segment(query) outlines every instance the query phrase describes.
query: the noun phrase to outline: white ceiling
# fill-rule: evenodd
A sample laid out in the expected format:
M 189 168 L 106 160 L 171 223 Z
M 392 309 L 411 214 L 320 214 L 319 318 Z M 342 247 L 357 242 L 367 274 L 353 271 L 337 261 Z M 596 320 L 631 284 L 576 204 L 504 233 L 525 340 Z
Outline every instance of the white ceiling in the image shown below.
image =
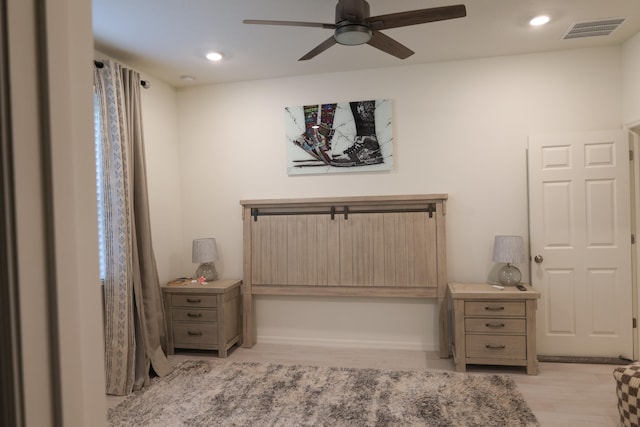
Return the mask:
M 405 65 L 431 62 L 601 46 L 619 45 L 640 31 L 640 0 L 632 0 L 369 0 L 372 16 L 396 12 L 465 3 L 468 17 L 383 31 L 417 53 L 402 61 L 367 45 L 349 47 L 335 45 L 312 60 L 298 62 L 298 58 L 332 35 L 332 30 L 305 27 L 244 25 L 242 19 L 261 19 L 307 21 L 333 23 L 336 0 L 93 0 L 93 29 L 96 49 L 125 63 L 177 87 L 195 85 Z M 610 36 L 562 40 L 570 26 L 578 22 L 622 17 L 627 20 Z M 536 28 L 528 26 L 529 18 L 541 13 L 550 14 L 552 21 L 544 27 Z M 221 51 L 226 59 L 214 64 L 204 59 L 204 54 L 211 50 Z M 182 75 L 194 76 L 192 83 L 180 80 Z

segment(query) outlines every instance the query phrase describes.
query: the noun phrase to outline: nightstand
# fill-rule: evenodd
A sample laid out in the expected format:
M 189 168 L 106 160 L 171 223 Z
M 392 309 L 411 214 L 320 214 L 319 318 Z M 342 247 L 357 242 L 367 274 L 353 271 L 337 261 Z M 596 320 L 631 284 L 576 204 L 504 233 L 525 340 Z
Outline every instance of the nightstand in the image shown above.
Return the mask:
M 165 285 L 161 287 L 166 315 L 168 342 L 167 354 L 174 354 L 176 348 L 190 349 L 217 350 L 219 357 L 227 357 L 227 350 L 236 344 L 241 344 L 242 339 L 241 335 L 242 327 L 240 288 L 242 281 L 238 279 L 223 279 L 203 284 L 189 283 L 173 286 Z
M 453 319 L 454 341 L 453 353 L 457 371 L 466 372 L 466 364 L 526 366 L 527 374 L 536 375 L 538 370 L 536 347 L 536 315 L 537 301 L 541 294 L 526 284 L 527 291 L 521 291 L 514 287 L 506 287 L 502 290 L 494 288 L 491 284 L 459 283 L 450 283 L 448 287 L 448 295 L 451 306 Z

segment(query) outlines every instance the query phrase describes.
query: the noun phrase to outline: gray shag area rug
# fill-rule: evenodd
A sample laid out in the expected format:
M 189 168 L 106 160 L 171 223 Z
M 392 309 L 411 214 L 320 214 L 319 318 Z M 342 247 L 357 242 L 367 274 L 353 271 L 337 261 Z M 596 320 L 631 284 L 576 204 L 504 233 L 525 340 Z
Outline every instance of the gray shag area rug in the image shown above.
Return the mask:
M 189 360 L 178 365 L 170 375 L 155 379 L 152 385 L 132 395 L 108 411 L 109 426 L 150 426 L 167 427 L 190 426 L 476 426 L 535 426 L 539 424 L 510 377 L 503 375 L 486 375 L 425 371 L 388 371 L 372 369 L 337 368 L 200 360 Z

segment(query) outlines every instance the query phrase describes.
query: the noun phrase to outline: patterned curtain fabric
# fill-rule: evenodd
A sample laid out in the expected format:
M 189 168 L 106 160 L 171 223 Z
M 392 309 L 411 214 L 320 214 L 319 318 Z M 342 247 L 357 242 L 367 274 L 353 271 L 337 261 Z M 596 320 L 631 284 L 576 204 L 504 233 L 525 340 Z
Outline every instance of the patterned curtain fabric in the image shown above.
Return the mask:
M 115 61 L 105 60 L 103 68 L 95 67 L 94 78 L 95 93 L 100 117 L 100 155 L 102 174 L 101 180 L 105 273 L 104 282 L 105 369 L 107 394 L 125 395 L 148 384 L 150 367 L 162 377 L 171 371 L 171 367 L 161 347 L 165 342 L 166 334 L 159 283 L 151 237 L 140 101 L 140 77 L 138 72 L 124 68 Z

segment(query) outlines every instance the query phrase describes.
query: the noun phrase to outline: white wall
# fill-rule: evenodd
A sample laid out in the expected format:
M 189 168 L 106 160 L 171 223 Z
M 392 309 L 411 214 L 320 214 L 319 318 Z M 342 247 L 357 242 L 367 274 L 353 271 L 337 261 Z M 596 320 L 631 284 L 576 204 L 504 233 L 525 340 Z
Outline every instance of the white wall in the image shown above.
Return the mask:
M 623 69 L 624 105 L 623 109 L 624 117 L 624 124 L 628 127 L 636 127 L 640 125 L 640 32 L 624 44 L 623 49 Z
M 430 193 L 448 193 L 447 220 L 448 269 L 450 281 L 485 281 L 493 267 L 491 255 L 494 234 L 527 234 L 526 146 L 528 134 L 620 128 L 622 123 L 622 48 L 593 49 L 474 60 L 197 87 L 178 90 L 178 122 L 184 234 L 180 252 L 182 271 L 173 274 L 191 274 L 190 241 L 196 237 L 216 236 L 221 254 L 217 267 L 223 277 L 242 277 L 242 232 L 239 199 Z M 392 172 L 288 177 L 286 171 L 284 112 L 285 106 L 376 98 L 393 99 L 395 160 Z M 257 299 L 258 341 L 288 341 L 385 346 L 428 349 L 436 347 L 435 310 L 432 301 L 386 301 L 383 308 L 369 300 L 343 299 L 326 301 L 321 305 L 308 298 L 261 297 Z M 529 273 L 523 264 L 523 276 Z
M 143 111 L 143 127 L 145 146 L 147 177 L 153 245 L 160 283 L 164 283 L 180 275 L 190 275 L 181 272 L 182 266 L 182 238 L 183 234 L 182 223 L 181 189 L 180 156 L 177 122 L 177 98 L 175 89 L 150 75 L 142 74 L 142 78 L 151 83 L 151 88 L 141 90 L 141 100 Z

